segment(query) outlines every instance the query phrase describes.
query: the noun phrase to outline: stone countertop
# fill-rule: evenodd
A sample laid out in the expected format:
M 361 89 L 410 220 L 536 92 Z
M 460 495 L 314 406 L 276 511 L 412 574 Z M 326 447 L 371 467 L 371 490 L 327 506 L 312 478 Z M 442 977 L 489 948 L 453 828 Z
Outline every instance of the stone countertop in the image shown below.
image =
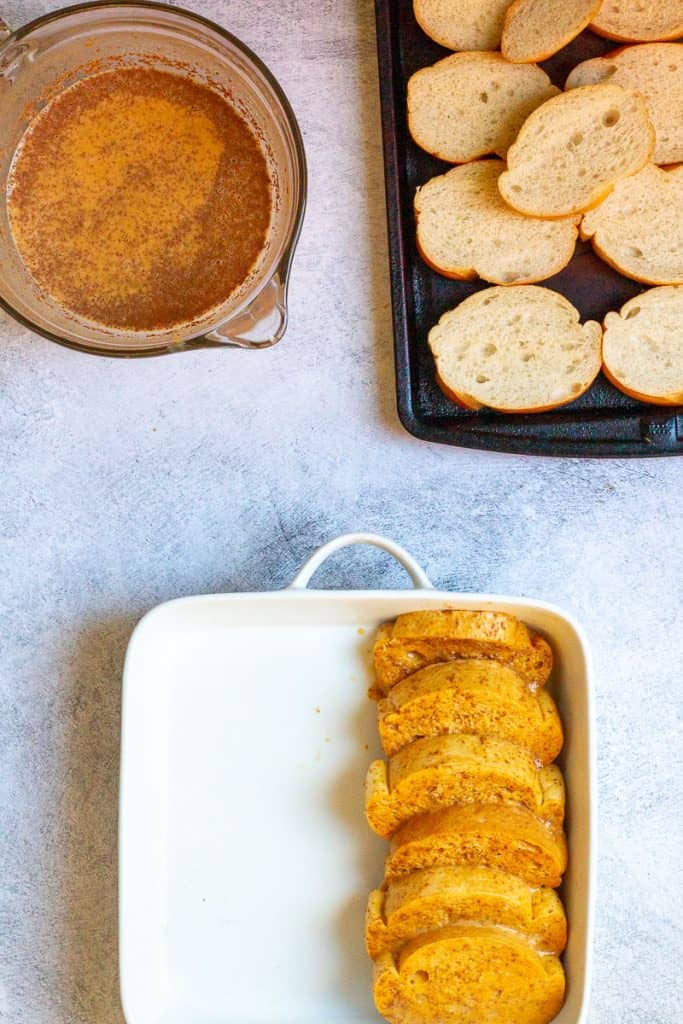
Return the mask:
M 198 0 L 188 5 L 238 34 L 269 64 L 281 81 L 299 115 L 310 162 L 310 203 L 291 288 L 291 329 L 281 346 L 266 352 L 213 351 L 145 361 L 99 360 L 50 344 L 0 314 L 0 421 L 2 430 L 0 768 L 0 1019 L 15 1024 L 121 1024 L 117 990 L 116 855 L 118 744 L 121 667 L 131 629 L 144 612 L 160 601 L 187 593 L 280 588 L 318 544 L 337 534 L 356 529 L 383 533 L 409 547 L 439 587 L 516 593 L 557 602 L 581 619 L 593 643 L 597 682 L 600 812 L 597 920 L 591 1024 L 672 1024 L 680 1020 L 682 824 L 681 666 L 683 662 L 683 459 L 581 462 L 489 455 L 419 443 L 402 430 L 395 415 L 392 347 L 373 13 L 371 0 Z M 326 586 L 401 586 L 401 571 L 383 555 L 363 549 L 329 563 L 321 579 Z M 18 25 L 58 5 L 36 0 L 5 0 L 3 16 Z

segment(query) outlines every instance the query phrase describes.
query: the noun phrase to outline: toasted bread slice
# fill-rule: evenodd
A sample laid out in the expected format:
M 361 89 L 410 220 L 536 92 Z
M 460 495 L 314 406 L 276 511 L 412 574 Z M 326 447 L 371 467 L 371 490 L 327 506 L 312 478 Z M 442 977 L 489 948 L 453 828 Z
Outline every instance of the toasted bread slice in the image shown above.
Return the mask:
M 414 140 L 421 148 L 449 163 L 463 163 L 491 153 L 504 156 L 521 126 L 532 111 L 559 92 L 543 70 L 534 65 L 514 65 L 504 60 L 500 53 L 468 52 L 454 54 L 413 74 L 408 83 L 407 96 L 409 130 Z
M 476 161 L 456 167 L 445 174 L 434 178 L 417 191 L 415 198 L 418 249 L 423 259 L 438 272 L 453 279 L 469 279 L 478 277 L 502 285 L 536 282 L 550 277 L 567 265 L 573 254 L 578 233 L 579 216 L 553 221 L 528 217 L 514 210 L 504 202 L 498 189 L 498 179 L 506 165 L 500 160 L 489 159 Z
M 418 23 L 424 32 L 442 46 L 454 50 L 496 50 L 500 44 L 504 16 L 510 0 L 414 0 L 414 13 Z
M 565 297 L 549 289 L 531 285 L 505 287 L 493 287 L 469 296 L 454 309 L 444 314 L 429 334 L 429 345 L 435 358 L 438 383 L 448 397 L 469 408 L 476 409 L 486 406 L 501 411 L 533 413 L 555 408 L 574 400 L 588 389 L 600 371 L 602 327 L 596 322 L 579 323 L 579 313 Z
M 386 880 L 392 881 L 412 872 L 436 866 L 481 865 L 495 868 L 516 876 L 533 886 L 558 887 L 567 865 L 566 839 L 562 830 L 553 828 L 526 807 L 501 804 L 457 805 L 438 812 L 415 817 L 395 833 L 385 870 Z
M 398 952 L 406 942 L 432 930 L 468 921 L 505 926 L 523 934 L 539 951 L 558 954 L 566 947 L 567 923 L 561 901 L 553 889 L 531 887 L 519 878 L 494 869 L 480 866 L 461 866 L 457 867 L 437 867 L 410 874 L 370 894 L 366 916 L 366 945 L 372 960 L 386 952 Z
M 618 313 L 610 312 L 605 319 L 604 372 L 614 385 L 627 394 L 642 401 L 663 405 L 683 405 L 683 286 L 670 286 L 651 289 L 627 302 Z
M 683 0 L 623 0 L 605 0 L 597 15 L 593 18 L 590 27 L 596 33 L 608 38 L 626 42 L 653 41 L 671 40 L 683 35 Z
M 552 218 L 568 216 L 591 209 L 605 198 L 619 180 L 637 172 L 648 162 L 654 150 L 655 134 L 644 99 L 637 93 L 609 83 L 573 89 L 549 100 L 527 117 L 507 155 L 508 169 L 499 177 L 499 188 L 504 199 L 514 208 L 527 215 Z
M 390 1024 L 486 1024 L 548 1024 L 559 1011 L 564 1000 L 565 980 L 563 968 L 557 956 L 540 954 L 522 937 L 503 928 L 472 925 L 459 925 L 440 929 L 408 942 L 397 959 L 390 953 L 382 954 L 375 963 L 373 985 L 374 998 L 378 1010 Z
M 377 691 L 387 694 L 393 685 L 412 673 L 430 664 L 464 658 L 493 659 L 510 666 L 533 687 L 545 685 L 552 668 L 552 651 L 544 639 L 530 631 L 512 615 L 500 612 L 447 609 L 446 610 L 414 612 L 398 616 L 394 622 L 386 623 L 379 628 L 373 652 Z
M 389 758 L 417 739 L 457 733 L 471 734 L 506 740 L 528 750 L 539 765 L 546 765 L 554 761 L 562 748 L 563 736 L 561 721 L 554 701 L 544 689 L 533 691 L 512 669 L 491 660 L 473 659 L 448 662 L 429 666 L 397 683 L 378 705 L 379 732 L 384 751 Z
M 594 248 L 603 260 L 627 276 L 646 284 L 683 284 L 683 165 L 666 169 L 649 164 L 637 174 L 618 183 L 611 195 L 594 210 L 584 216 L 580 227 L 582 238 L 591 240 Z
M 544 60 L 556 53 L 574 39 L 589 23 L 599 10 L 602 0 L 514 0 L 506 13 L 502 35 L 501 49 L 504 57 L 511 62 L 535 62 Z
M 645 99 L 651 121 L 655 130 L 656 141 L 653 159 L 656 164 L 671 164 L 683 161 L 683 43 L 654 43 L 626 47 L 604 57 L 590 59 L 576 66 L 567 78 L 566 89 L 609 82 L 638 91 Z
M 506 741 L 464 734 L 456 734 L 418 740 L 405 747 L 387 763 L 381 760 L 371 763 L 367 774 L 365 789 L 365 810 L 370 827 L 379 835 L 388 838 L 410 818 L 458 803 L 522 804 L 538 815 L 547 814 L 553 827 L 561 826 L 564 815 L 564 787 L 561 771 L 553 765 L 538 769 L 531 755 L 521 747 Z

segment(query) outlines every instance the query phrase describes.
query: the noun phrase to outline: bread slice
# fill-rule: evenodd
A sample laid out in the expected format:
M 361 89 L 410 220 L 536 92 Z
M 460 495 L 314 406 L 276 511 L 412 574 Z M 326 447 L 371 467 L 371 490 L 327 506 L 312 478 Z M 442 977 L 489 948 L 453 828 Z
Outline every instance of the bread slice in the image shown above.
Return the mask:
M 625 393 L 642 401 L 665 405 L 683 405 L 683 286 L 671 286 L 651 289 L 627 302 L 619 313 L 609 312 L 605 320 L 604 372 L 614 385 Z
M 430 664 L 464 658 L 493 659 L 511 667 L 533 687 L 545 685 L 552 668 L 552 651 L 544 639 L 531 631 L 512 615 L 500 612 L 448 609 L 408 613 L 397 617 L 396 621 L 380 625 L 374 647 L 373 655 L 377 692 L 387 694 L 393 685 L 412 673 Z
M 365 810 L 370 827 L 380 836 L 388 838 L 410 818 L 458 803 L 521 804 L 540 816 L 545 813 L 554 827 L 560 827 L 564 817 L 564 786 L 561 771 L 554 765 L 538 769 L 528 751 L 508 741 L 464 734 L 422 738 L 405 747 L 388 762 L 377 760 L 369 766 L 365 786 Z
M 626 42 L 671 40 L 683 35 L 683 0 L 606 0 L 589 26 L 593 31 L 608 38 Z
M 531 285 L 492 287 L 469 296 L 454 309 L 444 314 L 429 334 L 429 345 L 435 359 L 438 383 L 448 398 L 468 408 L 477 409 L 483 406 L 502 411 L 533 413 L 555 408 L 574 400 L 588 389 L 599 372 L 601 363 L 601 326 L 595 322 L 579 323 L 579 313 L 565 297 L 549 289 Z
M 425 33 L 441 45 L 452 50 L 494 50 L 499 47 L 505 12 L 511 0 L 414 0 L 414 13 L 419 25 Z
M 574 39 L 589 23 L 599 10 L 602 0 L 514 0 L 506 13 L 502 35 L 501 49 L 504 57 L 511 62 L 534 62 L 544 60 L 556 53 Z
M 491 153 L 504 156 L 522 124 L 532 111 L 559 92 L 544 71 L 534 65 L 514 65 L 504 60 L 500 53 L 469 52 L 453 54 L 429 67 L 420 69 L 409 79 L 407 91 L 408 127 L 415 142 L 426 151 L 449 163 L 463 163 Z
M 507 155 L 508 169 L 499 177 L 499 189 L 506 202 L 526 215 L 553 218 L 567 216 L 591 209 L 609 194 L 617 181 L 637 172 L 648 162 L 654 150 L 655 136 L 644 99 L 637 93 L 609 83 L 573 89 L 549 100 L 528 116 Z
M 472 925 L 459 925 L 437 930 L 412 941 L 403 948 L 399 957 L 386 952 L 374 963 L 373 992 L 377 1009 L 390 1024 L 548 1024 L 559 1011 L 564 1000 L 565 980 L 563 968 L 557 956 L 540 954 L 522 937 L 504 928 Z
M 656 164 L 670 164 L 683 161 L 683 43 L 653 43 L 626 47 L 606 56 L 585 61 L 576 66 L 567 78 L 566 89 L 609 82 L 638 91 L 645 99 L 656 137 L 653 159 Z
M 646 284 L 683 284 L 683 165 L 665 169 L 649 164 L 637 174 L 620 182 L 610 196 L 598 207 L 584 216 L 580 227 L 582 238 L 591 240 L 595 251 L 609 264 L 627 276 Z
M 378 721 L 380 737 L 386 755 L 391 758 L 403 748 L 417 739 L 457 733 L 472 734 L 506 740 L 528 750 L 540 766 L 553 762 L 562 748 L 564 734 L 555 702 L 543 688 L 535 692 L 511 669 L 492 660 L 473 659 L 448 662 L 429 666 L 397 683 L 378 705 Z
M 539 951 L 558 954 L 565 949 L 567 937 L 567 922 L 562 904 L 554 889 L 535 888 L 518 878 L 495 869 L 479 866 L 436 867 L 412 873 L 370 894 L 366 915 L 366 945 L 372 960 L 387 952 L 398 952 L 406 942 L 432 930 L 468 921 L 501 925 L 523 934 Z
M 477 277 L 502 285 L 540 281 L 558 272 L 567 265 L 573 254 L 578 233 L 579 216 L 553 221 L 528 217 L 515 211 L 504 202 L 498 189 L 498 179 L 506 164 L 496 158 L 476 161 L 456 167 L 445 174 L 434 178 L 417 190 L 415 201 L 418 249 L 423 259 L 436 271 L 450 278 L 469 279 Z
M 567 850 L 565 833 L 546 824 L 547 812 L 540 818 L 526 807 L 501 804 L 468 805 L 454 805 L 440 812 L 422 815 L 411 820 L 395 833 L 385 868 L 386 881 L 390 882 L 413 872 L 437 866 L 482 865 L 498 869 L 521 878 L 532 886 L 558 887 L 567 866 Z

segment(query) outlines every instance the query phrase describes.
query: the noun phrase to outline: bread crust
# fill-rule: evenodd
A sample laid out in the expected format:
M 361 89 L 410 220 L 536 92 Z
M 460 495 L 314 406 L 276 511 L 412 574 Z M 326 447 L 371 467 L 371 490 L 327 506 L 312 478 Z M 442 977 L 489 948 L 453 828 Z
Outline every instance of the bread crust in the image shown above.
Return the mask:
M 619 390 L 625 394 L 639 401 L 649 404 L 664 406 L 677 406 L 683 404 L 683 390 L 675 395 L 667 396 L 657 396 L 641 392 L 628 388 L 623 382 L 613 375 L 608 366 L 603 363 L 602 371 L 606 378 Z
M 673 41 L 683 35 L 683 17 L 667 31 L 648 35 L 639 34 L 636 30 L 630 32 L 623 28 L 613 28 L 607 27 L 601 22 L 599 9 L 598 15 L 589 25 L 590 30 L 601 37 L 625 43 L 654 42 L 662 42 Z M 622 23 L 628 19 L 629 0 L 622 0 L 621 11 Z M 649 1 L 654 7 L 654 0 Z
M 573 394 L 565 400 L 545 405 L 523 408 L 516 407 L 507 409 L 504 405 L 498 405 L 490 408 L 494 411 L 504 413 L 512 413 L 522 415 L 528 415 L 546 412 L 565 406 L 578 399 L 589 390 L 597 376 L 597 375 L 579 391 Z M 446 396 L 455 403 L 467 409 L 476 410 L 486 408 L 482 405 L 467 405 L 466 401 L 475 402 L 471 397 L 462 395 L 447 387 L 437 373 L 437 383 Z
M 510 46 L 506 44 L 506 37 L 512 30 L 512 23 L 516 15 L 532 4 L 534 0 L 513 0 L 505 16 L 501 41 L 501 51 L 506 59 L 513 63 L 539 63 L 549 58 L 562 49 L 581 33 L 589 24 L 602 5 L 603 0 L 592 0 L 592 5 L 585 15 L 578 18 L 574 26 L 564 34 L 561 38 L 548 48 L 542 48 L 534 53 L 516 58 L 511 54 Z
M 502 16 L 494 14 L 492 19 L 493 23 L 493 32 L 483 32 L 484 37 L 481 42 L 486 44 L 479 47 L 472 45 L 472 38 L 466 39 L 461 35 L 456 41 L 454 33 L 449 34 L 436 27 L 433 20 L 429 19 L 425 8 L 429 8 L 429 0 L 413 0 L 413 13 L 420 28 L 427 36 L 445 48 L 458 52 L 466 51 L 481 52 L 497 48 L 500 42 L 500 32 L 496 26 L 500 21 L 500 30 L 502 30 Z M 497 5 L 504 9 L 506 0 L 499 0 Z M 449 30 L 453 28 L 453 19 L 448 19 Z M 459 45 L 465 43 L 468 45 Z

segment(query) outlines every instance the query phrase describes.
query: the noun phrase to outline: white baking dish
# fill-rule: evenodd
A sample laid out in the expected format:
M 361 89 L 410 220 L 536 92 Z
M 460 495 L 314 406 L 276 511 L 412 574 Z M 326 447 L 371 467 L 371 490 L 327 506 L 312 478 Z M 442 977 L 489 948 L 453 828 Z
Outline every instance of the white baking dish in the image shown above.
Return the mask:
M 363 946 L 363 915 L 368 891 L 380 881 L 386 844 L 370 833 L 363 814 L 363 779 L 369 761 L 379 754 L 374 707 L 366 695 L 372 634 L 380 622 L 409 610 L 440 607 L 493 608 L 513 613 L 550 639 L 557 659 L 551 689 L 559 704 L 567 735 L 563 764 L 567 781 L 570 864 L 563 889 L 571 928 L 566 964 L 569 992 L 556 1024 L 584 1023 L 590 972 L 595 823 L 595 763 L 589 654 L 583 632 L 565 613 L 544 603 L 491 595 L 438 592 L 406 552 L 380 537 L 353 535 L 332 541 L 309 560 L 289 588 L 281 592 L 204 596 L 171 601 L 151 611 L 136 628 L 127 652 L 124 675 L 120 809 L 120 957 L 122 1000 L 128 1024 L 366 1024 L 378 1021 L 370 993 L 371 970 Z M 371 543 L 392 553 L 404 565 L 417 589 L 406 591 L 307 591 L 312 574 L 330 553 L 352 543 Z

